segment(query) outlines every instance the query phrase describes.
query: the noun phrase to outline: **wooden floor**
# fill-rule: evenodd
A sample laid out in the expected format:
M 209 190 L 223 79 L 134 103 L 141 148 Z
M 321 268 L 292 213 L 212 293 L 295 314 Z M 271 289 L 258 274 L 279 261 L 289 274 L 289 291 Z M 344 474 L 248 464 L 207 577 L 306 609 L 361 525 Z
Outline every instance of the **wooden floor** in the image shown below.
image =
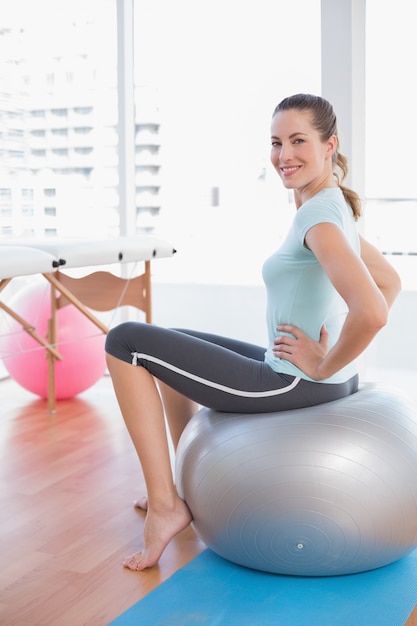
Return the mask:
M 179 535 L 167 549 L 158 566 L 142 573 L 131 572 L 121 566 L 123 557 L 139 549 L 143 524 L 143 514 L 132 507 L 132 500 L 145 492 L 140 468 L 117 407 L 109 378 L 105 377 L 91 389 L 74 399 L 59 402 L 56 415 L 48 415 L 46 404 L 10 380 L 0 381 L 1 414 L 0 421 L 0 528 L 1 546 L 0 591 L 0 624 L 6 626 L 105 626 L 205 548 L 190 528 Z M 407 626 L 417 626 L 417 609 L 407 622 Z
M 0 589 L 0 624 L 6 626 L 103 626 L 122 613 L 201 551 L 204 547 L 190 528 L 179 535 L 167 549 L 158 566 L 143 573 L 132 572 L 122 567 L 122 558 L 140 549 L 144 515 L 132 507 L 133 498 L 145 493 L 141 470 L 114 399 L 110 380 L 106 377 L 76 399 L 58 402 L 57 414 L 49 416 L 45 402 L 18 387 L 12 380 L 0 381 L 1 414 L 0 421 L 0 528 L 1 546 Z

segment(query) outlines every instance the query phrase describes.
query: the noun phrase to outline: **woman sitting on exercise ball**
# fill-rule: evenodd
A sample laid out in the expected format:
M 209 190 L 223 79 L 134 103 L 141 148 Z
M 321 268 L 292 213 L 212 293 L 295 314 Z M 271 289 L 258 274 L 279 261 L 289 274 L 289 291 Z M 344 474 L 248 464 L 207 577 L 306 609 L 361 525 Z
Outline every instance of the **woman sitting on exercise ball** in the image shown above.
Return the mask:
M 379 252 L 358 234 L 356 222 L 360 215 L 360 199 L 356 193 L 342 185 L 347 172 L 347 160 L 339 151 L 336 117 L 331 104 L 319 96 L 299 94 L 284 99 L 273 112 L 271 132 L 271 160 L 286 189 L 293 189 L 296 209 L 293 223 L 283 244 L 264 264 L 263 275 L 267 292 L 267 321 L 269 344 L 267 348 L 209 334 L 179 329 L 170 329 L 134 322 L 123 323 L 111 330 L 106 341 L 107 362 L 120 408 L 140 460 L 147 488 L 147 497 L 138 502 L 139 507 L 147 510 L 143 549 L 124 561 L 124 565 L 134 571 L 156 565 L 168 542 L 191 522 L 192 516 L 185 502 L 179 498 L 173 480 L 164 417 L 166 415 L 175 448 L 186 424 L 201 405 L 224 412 L 259 413 L 301 408 L 331 401 L 354 393 L 358 387 L 356 360 L 387 321 L 389 309 L 400 290 L 400 280 L 396 272 Z

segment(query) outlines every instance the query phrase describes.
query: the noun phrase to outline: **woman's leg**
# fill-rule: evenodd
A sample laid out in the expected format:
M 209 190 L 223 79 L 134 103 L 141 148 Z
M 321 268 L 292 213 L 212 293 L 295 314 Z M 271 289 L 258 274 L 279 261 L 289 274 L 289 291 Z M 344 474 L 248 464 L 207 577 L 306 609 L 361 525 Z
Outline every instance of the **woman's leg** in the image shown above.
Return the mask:
M 199 408 L 199 405 L 173 389 L 164 383 L 158 381 L 158 386 L 160 390 L 171 437 L 172 442 L 175 450 L 177 449 L 178 443 L 184 428 Z M 146 511 L 148 508 L 148 500 L 147 496 L 141 496 L 138 500 L 134 501 L 134 506 L 139 509 Z
M 185 427 L 198 410 L 200 405 L 178 392 L 168 385 L 158 380 L 158 385 L 160 389 L 166 416 L 174 449 L 176 450 L 182 433 Z M 185 329 L 177 329 L 181 332 L 190 336 L 227 348 L 250 358 L 256 358 L 260 360 L 263 358 L 264 348 L 247 343 L 220 336 L 202 332 Z
M 152 375 L 142 367 L 133 367 L 129 364 L 110 355 L 107 355 L 107 363 L 112 379 L 117 399 L 128 430 L 140 460 L 146 484 L 148 497 L 148 507 L 144 531 L 144 546 L 143 550 L 126 559 L 123 564 L 130 569 L 139 570 L 155 565 L 169 541 L 190 523 L 191 515 L 187 506 L 178 496 L 173 481 L 163 408 L 160 396 Z
M 167 420 L 173 445 L 176 450 L 180 437 L 189 420 L 197 411 L 200 405 L 161 381 L 156 380 L 162 397 L 165 416 Z M 262 359 L 265 349 L 259 346 L 216 335 L 181 328 L 180 333 L 208 342 L 213 345 L 225 347 L 229 350 L 254 359 Z M 109 370 L 114 380 L 115 388 L 121 410 L 124 415 L 128 415 L 127 410 L 123 408 L 123 399 L 129 397 L 131 385 L 129 378 L 124 378 L 126 389 L 118 392 L 118 388 L 122 389 L 121 385 L 117 384 L 115 376 L 112 372 L 117 370 L 117 363 L 119 359 L 115 359 L 116 363 Z M 148 497 L 145 495 L 133 502 L 135 507 L 144 511 L 148 511 Z M 130 350 L 137 349 L 136 345 L 130 346 L 124 359 L 127 365 L 131 363 L 133 354 Z M 141 326 L 133 326 L 138 329 L 149 330 Z M 140 415 L 134 410 L 135 420 Z M 130 405 L 135 400 L 131 396 Z M 136 447 L 139 457 L 141 451 Z M 138 379 L 134 384 L 140 384 Z M 164 339 L 165 344 L 170 343 Z M 122 344 L 119 339 L 118 345 Z
M 185 396 L 177 392 L 171 387 L 160 381 L 157 382 L 161 393 L 164 408 L 174 449 L 176 450 L 182 433 L 185 427 L 193 416 L 199 410 L 199 405 Z

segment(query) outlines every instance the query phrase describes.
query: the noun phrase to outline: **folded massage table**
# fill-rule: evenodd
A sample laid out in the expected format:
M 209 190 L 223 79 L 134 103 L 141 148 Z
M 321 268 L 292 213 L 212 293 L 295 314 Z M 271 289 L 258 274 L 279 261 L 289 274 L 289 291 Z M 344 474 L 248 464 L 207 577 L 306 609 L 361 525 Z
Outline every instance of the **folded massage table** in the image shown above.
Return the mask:
M 0 294 L 13 278 L 42 274 L 51 285 L 51 314 L 47 339 L 41 337 L 31 325 L 0 299 L 0 308 L 13 318 L 42 346 L 46 349 L 48 358 L 48 408 L 52 413 L 56 407 L 54 366 L 56 359 L 62 359 L 56 339 L 57 335 L 57 310 L 71 302 L 105 334 L 109 330 L 91 311 L 108 311 L 126 305 L 134 306 L 145 313 L 146 322 L 151 323 L 151 260 L 172 256 L 176 251 L 169 242 L 151 236 L 132 237 L 123 237 L 97 240 L 85 239 L 65 239 L 51 238 L 43 240 L 21 239 L 0 242 Z M 132 278 L 124 278 L 107 271 L 93 271 L 81 277 L 70 276 L 65 270 L 93 267 L 141 262 L 145 265 L 143 273 Z

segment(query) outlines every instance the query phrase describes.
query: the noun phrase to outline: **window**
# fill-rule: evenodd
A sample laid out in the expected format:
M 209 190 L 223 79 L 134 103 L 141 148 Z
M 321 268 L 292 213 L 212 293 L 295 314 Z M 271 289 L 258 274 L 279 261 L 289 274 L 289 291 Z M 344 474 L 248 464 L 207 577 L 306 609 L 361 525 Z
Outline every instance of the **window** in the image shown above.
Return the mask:
M 52 115 L 60 117 L 66 117 L 68 114 L 68 109 L 66 108 L 52 108 L 51 111 Z
M 320 92 L 321 55 L 320 50 L 320 0 L 304 0 L 294 3 L 277 0 L 252 0 L 238 4 L 219 0 L 203 3 L 192 0 L 140 0 L 135 3 L 135 55 L 136 109 L 146 114 L 144 121 L 137 120 L 137 186 L 145 175 L 146 166 L 160 166 L 160 211 L 151 218 L 156 228 L 170 235 L 182 254 L 176 256 L 174 280 L 225 283 L 231 282 L 262 283 L 260 269 L 265 256 L 275 248 L 286 231 L 287 215 L 293 210 L 269 163 L 269 122 L 274 107 L 284 96 L 300 91 Z M 166 263 L 167 279 L 170 267 Z M 152 142 L 149 137 L 152 128 Z
M 74 127 L 73 131 L 74 131 L 75 134 L 80 135 L 86 135 L 92 132 L 92 127 Z
M 416 157 L 414 147 L 414 139 L 417 135 L 417 119 L 415 113 L 415 97 L 413 81 L 404 80 L 404 76 L 412 76 L 414 72 L 414 61 L 417 56 L 417 41 L 414 34 L 413 3 L 409 0 L 398 0 L 394 6 L 387 0 L 367 0 L 367 22 L 366 41 L 367 45 L 366 90 L 367 107 L 366 128 L 366 194 L 367 198 L 365 219 L 366 235 L 381 249 L 387 253 L 389 259 L 397 268 L 401 275 L 404 289 L 417 290 L 417 243 L 410 225 L 414 223 L 417 207 Z
M 75 147 L 74 150 L 75 154 L 82 155 L 88 155 L 92 153 L 93 149 L 92 147 Z
M 66 148 L 55 148 L 51 150 L 52 154 L 58 156 L 68 156 L 68 149 Z
M 82 107 L 74 107 L 74 112 L 79 115 L 88 115 L 92 113 L 93 111 L 93 107 L 89 106 L 84 106 Z
M 246 280 L 260 282 L 259 263 L 284 231 L 282 215 L 291 208 L 269 165 L 269 118 L 278 99 L 299 90 L 320 91 L 320 0 L 299 0 L 297 4 L 276 0 L 250 0 L 240 5 L 237 17 L 235 4 L 217 0 L 202 4 L 193 0 L 134 0 L 135 67 L 136 187 L 147 190 L 143 205 L 148 228 L 164 232 L 181 246 L 180 272 L 184 280 L 198 278 L 202 280 L 228 281 L 227 269 L 235 281 L 237 264 Z M 25 94 L 12 89 L 8 101 L 20 103 L 16 119 L 23 120 L 25 153 L 18 155 L 22 173 L 33 175 L 33 189 L 56 189 L 56 228 L 69 222 L 58 218 L 71 204 L 68 194 L 74 191 L 78 206 L 88 207 L 94 202 L 98 211 L 104 202 L 110 204 L 108 232 L 114 234 L 114 212 L 118 212 L 117 97 L 117 40 L 116 0 L 91 0 L 87 2 L 59 3 L 48 0 L 14 0 L 4 17 L 17 37 L 1 48 L 20 55 L 15 79 Z M 192 261 L 196 245 L 208 251 L 215 236 L 219 253 L 204 277 Z M 41 213 L 45 204 L 44 193 L 34 195 L 35 215 Z M 290 63 L 277 62 L 277 50 L 291 51 Z M 255 256 L 249 261 L 243 250 L 250 242 Z M 12 185 L 24 185 L 17 173 Z M 230 242 L 230 232 L 238 227 L 238 234 Z M 12 166 L 3 157 L 0 166 Z M 42 41 L 42 46 L 33 46 L 33 40 Z
M 113 193 L 117 188 L 117 176 L 109 177 L 102 156 L 108 146 L 106 138 L 110 128 L 116 135 L 117 116 L 108 117 L 109 109 L 117 112 L 116 75 L 116 0 L 90 0 L 83 2 L 62 3 L 51 0 L 13 0 L 2 14 L 2 26 L 0 30 L 0 77 L 9 75 L 13 67 L 13 80 L 2 82 L 2 97 L 7 106 L 0 107 L 0 127 L 4 133 L 0 157 L 0 169 L 14 194 L 9 203 L 13 211 L 8 224 L 3 216 L 1 230 L 15 236 L 22 236 L 26 232 L 40 233 L 44 222 L 40 221 L 32 228 L 30 215 L 22 219 L 24 207 L 19 194 L 21 189 L 32 185 L 34 195 L 32 200 L 34 221 L 47 210 L 48 228 L 62 236 L 67 236 L 66 229 L 74 224 L 65 215 L 76 202 L 82 216 L 95 201 L 97 212 L 102 207 L 103 201 L 101 190 L 109 179 L 114 186 Z M 83 235 L 96 234 L 97 226 L 93 220 L 83 227 Z M 102 233 L 114 232 L 114 219 L 106 228 L 104 222 L 100 225 Z M 114 210 L 118 209 L 117 194 L 110 194 Z M 117 159 L 112 167 L 117 174 Z M 85 136 L 89 136 L 89 144 L 85 145 Z M 113 137 L 111 147 L 116 144 Z
M 7 118 L 11 120 L 15 119 L 19 119 L 21 116 L 21 112 L 18 110 L 14 111 L 8 110 L 6 114 Z

